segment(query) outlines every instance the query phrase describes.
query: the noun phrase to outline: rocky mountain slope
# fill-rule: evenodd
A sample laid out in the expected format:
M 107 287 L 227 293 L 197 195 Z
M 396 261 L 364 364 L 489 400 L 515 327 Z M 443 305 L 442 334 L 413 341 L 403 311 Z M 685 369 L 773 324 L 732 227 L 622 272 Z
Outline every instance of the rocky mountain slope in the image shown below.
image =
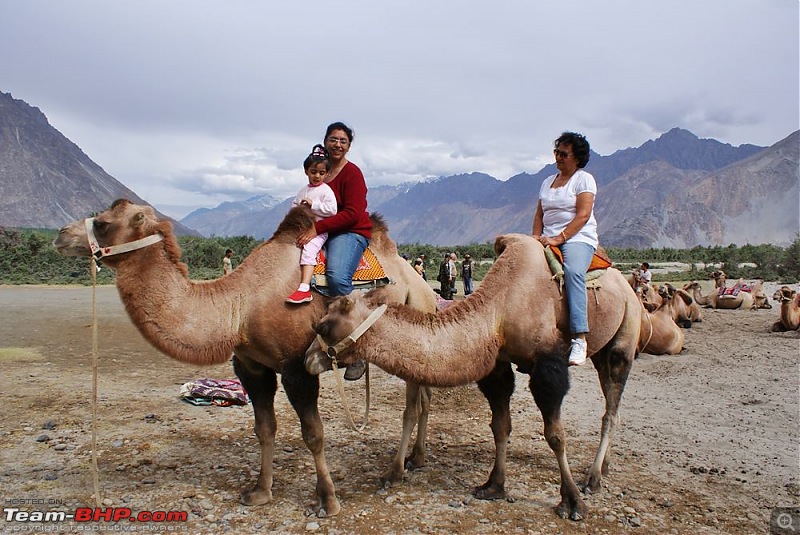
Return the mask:
M 106 172 L 89 158 L 81 149 L 50 125 L 45 115 L 39 109 L 0 91 L 0 227 L 60 228 L 66 223 L 103 210 L 118 198 L 126 198 L 137 203 L 148 204 L 135 193 Z M 180 234 L 199 234 L 183 225 L 175 223 L 176 232 Z

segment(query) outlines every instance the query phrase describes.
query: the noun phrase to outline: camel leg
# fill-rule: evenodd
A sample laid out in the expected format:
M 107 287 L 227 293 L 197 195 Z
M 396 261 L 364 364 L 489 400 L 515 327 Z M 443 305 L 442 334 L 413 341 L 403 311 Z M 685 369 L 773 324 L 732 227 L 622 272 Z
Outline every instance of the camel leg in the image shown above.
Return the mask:
M 472 491 L 476 498 L 487 500 L 503 499 L 507 497 L 505 490 L 506 466 L 508 443 L 512 428 L 510 413 L 510 400 L 514 390 L 515 377 L 510 363 L 498 361 L 493 370 L 489 375 L 478 381 L 478 387 L 489 403 L 492 414 L 491 427 L 495 444 L 495 460 L 487 482 Z
M 319 381 L 318 376 L 309 374 L 304 367 L 304 358 L 301 356 L 287 361 L 281 373 L 281 382 L 292 406 L 299 417 L 303 439 L 314 459 L 317 477 L 315 493 L 318 502 L 309 509 L 319 517 L 334 516 L 340 512 L 340 505 L 335 493 L 335 489 L 324 453 L 324 431 L 321 418 L 318 411 Z
M 586 513 L 586 506 L 582 500 L 580 491 L 574 480 L 570 469 L 566 452 L 566 436 L 562 425 L 560 411 L 563 399 L 569 388 L 569 377 L 567 369 L 567 364 L 560 355 L 539 357 L 531 374 L 530 387 L 534 399 L 542 414 L 544 425 L 544 435 L 549 445 L 555 454 L 559 467 L 561 479 L 561 485 L 560 489 L 561 501 L 555 510 L 561 518 L 568 518 L 574 521 L 584 520 Z
M 238 357 L 234 356 L 233 362 L 234 370 L 250 398 L 254 411 L 255 422 L 254 429 L 260 444 L 261 461 L 260 472 L 255 488 L 243 490 L 240 499 L 241 503 L 252 506 L 264 504 L 272 500 L 274 441 L 277 428 L 274 409 L 274 399 L 277 388 L 276 372 L 271 369 L 252 361 L 243 361 Z
M 610 449 L 613 433 L 619 419 L 618 412 L 622 394 L 634 359 L 634 355 L 628 355 L 622 349 L 606 348 L 592 358 L 596 368 L 605 400 L 605 412 L 602 419 L 601 437 L 595 459 L 589 471 L 584 487 L 584 492 L 597 492 L 600 488 L 602 475 L 607 475 L 610 457 Z
M 402 480 L 406 468 L 413 469 L 423 466 L 425 461 L 427 423 L 429 412 L 431 391 L 430 387 L 422 387 L 413 383 L 406 383 L 406 403 L 403 415 L 403 424 L 401 440 L 396 454 L 392 461 L 390 469 L 381 478 L 381 483 L 384 488 L 389 488 Z M 410 456 L 405 458 L 415 425 L 417 429 L 417 438 Z

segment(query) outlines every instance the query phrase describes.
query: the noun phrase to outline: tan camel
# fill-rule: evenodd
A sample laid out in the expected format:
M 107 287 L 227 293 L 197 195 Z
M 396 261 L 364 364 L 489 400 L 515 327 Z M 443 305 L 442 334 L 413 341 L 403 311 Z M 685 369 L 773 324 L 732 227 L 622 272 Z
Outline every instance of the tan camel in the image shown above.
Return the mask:
M 780 319 L 772 325 L 772 332 L 778 332 L 800 330 L 800 293 L 799 293 L 787 286 L 783 286 L 775 292 L 773 299 L 781 304 L 780 315 Z
M 305 306 L 287 305 L 283 299 L 296 287 L 299 274 L 299 252 L 295 245 L 296 236 L 313 225 L 313 216 L 306 208 L 292 209 L 269 241 L 260 245 L 229 275 L 213 281 L 189 281 L 186 264 L 179 263 L 181 252 L 169 221 L 158 221 L 151 207 L 135 205 L 126 200 L 117 200 L 109 209 L 94 218 L 91 227 L 101 248 L 133 242 L 160 233 L 164 240 L 130 252 L 103 258 L 103 263 L 115 271 L 118 291 L 129 316 L 144 337 L 160 351 L 177 360 L 200 365 L 225 363 L 233 357 L 234 369 L 251 398 L 255 419 L 255 431 L 261 447 L 260 475 L 254 487 L 243 491 L 241 501 L 247 505 L 260 505 L 271 501 L 276 424 L 274 405 L 278 372 L 287 395 L 300 419 L 303 439 L 313 456 L 317 474 L 316 503 L 311 506 L 318 516 L 336 515 L 341 509 L 325 458 L 323 427 L 318 410 L 319 377 L 308 374 L 303 365 L 303 354 L 314 338 L 313 324 L 324 314 L 327 299 L 317 298 Z M 432 312 L 436 310 L 435 294 L 406 261 L 402 261 L 380 218 L 374 218 L 375 227 L 371 247 L 394 284 L 387 286 L 386 294 L 389 300 Z M 420 402 L 408 406 L 404 415 L 404 437 L 395 462 L 401 465 L 417 416 L 419 424 L 414 454 L 419 465 L 425 449 L 428 389 L 408 384 L 407 399 Z M 69 256 L 91 256 L 84 219 L 62 228 L 54 244 L 62 254 Z
M 640 297 L 640 301 L 646 310 L 653 312 L 661 306 L 662 302 L 662 298 L 660 294 L 660 286 L 654 283 L 649 284 L 642 284 L 638 281 L 636 269 L 627 280 L 629 284 Z
M 697 282 L 693 282 L 684 286 L 684 290 L 691 293 L 695 301 L 701 306 L 717 309 L 739 309 L 752 310 L 754 307 L 754 301 L 753 297 L 750 293 L 742 291 L 736 296 L 730 296 L 720 297 L 716 290 L 710 294 L 704 296 L 701 292 L 701 285 Z
M 715 280 L 715 288 L 725 288 L 726 284 L 727 277 L 724 271 L 720 270 L 716 270 L 709 274 L 709 278 Z
M 543 416 L 545 436 L 558 461 L 561 475 L 561 501 L 556 511 L 562 517 L 578 520 L 584 517 L 586 507 L 571 474 L 566 451 L 566 438 L 560 417 L 560 407 L 569 385 L 566 357 L 569 335 L 567 311 L 557 285 L 553 283 L 541 244 L 530 236 L 514 234 L 499 237 L 494 245 L 498 257 L 477 291 L 467 298 L 456 302 L 438 314 L 424 314 L 405 306 L 392 305 L 357 342 L 339 354 L 341 364 L 362 358 L 407 381 L 434 386 L 456 386 L 476 381 L 489 402 L 492 413 L 491 427 L 496 447 L 495 462 L 487 482 L 473 491 L 479 499 L 497 499 L 505 496 L 506 450 L 511 429 L 510 400 L 515 383 L 511 363 L 531 376 L 530 388 Z M 588 302 L 590 331 L 587 338 L 589 354 L 597 371 L 605 398 L 605 405 L 600 444 L 585 484 L 588 491 L 598 491 L 603 473 L 607 473 L 612 435 L 617 424 L 620 399 L 637 350 L 641 323 L 640 304 L 624 276 L 616 269 L 611 269 L 600 279 L 601 289 L 590 291 Z M 316 330 L 327 344 L 335 344 L 350 334 L 378 305 L 382 298 L 379 291 L 334 300 Z M 316 340 L 307 353 L 307 367 L 320 366 L 318 361 L 326 358 Z
M 702 321 L 702 313 L 699 305 L 685 290 L 676 288 L 668 283 L 663 286 L 663 297 L 672 302 L 672 318 L 677 325 L 684 328 L 691 328 L 693 322 L 698 322 Z
M 660 307 L 651 313 L 642 302 L 641 313 L 641 332 L 638 347 L 640 352 L 656 355 L 676 355 L 682 351 L 685 339 L 683 331 L 674 320 L 674 299 L 664 298 Z

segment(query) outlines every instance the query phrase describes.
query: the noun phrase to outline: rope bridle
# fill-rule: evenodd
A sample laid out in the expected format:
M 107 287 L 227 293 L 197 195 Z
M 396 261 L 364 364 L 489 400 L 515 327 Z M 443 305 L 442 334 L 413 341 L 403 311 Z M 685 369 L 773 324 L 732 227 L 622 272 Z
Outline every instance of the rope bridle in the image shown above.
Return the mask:
M 85 218 L 85 228 L 92 256 L 95 260 L 100 260 L 105 257 L 120 254 L 137 250 L 162 241 L 164 237 L 160 232 L 137 240 L 121 244 L 101 247 L 94 233 L 93 226 L 94 218 Z
M 365 382 L 366 396 L 364 417 L 361 425 L 356 425 L 347 402 L 344 390 L 344 385 L 341 377 L 338 371 L 338 366 L 337 355 L 355 343 L 383 314 L 387 308 L 387 304 L 382 304 L 365 319 L 361 324 L 356 327 L 352 333 L 336 344 L 332 345 L 328 345 L 319 334 L 316 337 L 321 349 L 331 360 L 333 371 L 346 416 L 351 427 L 359 433 L 363 431 L 368 423 L 370 400 L 369 366 L 367 363 Z

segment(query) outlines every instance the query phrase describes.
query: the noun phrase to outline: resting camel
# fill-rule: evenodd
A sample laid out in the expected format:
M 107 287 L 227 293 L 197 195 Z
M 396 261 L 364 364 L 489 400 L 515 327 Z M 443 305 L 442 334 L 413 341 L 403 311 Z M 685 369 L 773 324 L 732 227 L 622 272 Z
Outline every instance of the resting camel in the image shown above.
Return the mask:
M 356 342 L 338 354 L 341 363 L 364 359 L 405 380 L 420 384 L 445 387 L 467 384 L 476 381 L 489 402 L 492 413 L 491 425 L 496 449 L 495 462 L 487 482 L 473 491 L 480 499 L 497 499 L 505 497 L 506 451 L 511 429 L 510 400 L 514 387 L 513 363 L 520 372 L 530 374 L 530 389 L 543 416 L 545 436 L 557 459 L 561 475 L 561 501 L 557 508 L 559 516 L 579 521 L 585 516 L 586 507 L 571 474 L 566 451 L 566 438 L 560 417 L 560 406 L 569 386 L 566 352 L 569 346 L 568 319 L 563 297 L 551 277 L 542 245 L 530 236 L 512 233 L 496 239 L 495 251 L 499 256 L 475 293 L 435 315 L 423 313 L 406 306 L 390 304 L 384 315 Z M 588 350 L 598 374 L 605 400 L 600 444 L 585 484 L 587 491 L 597 491 L 609 463 L 611 438 L 618 421 L 618 410 L 624 386 L 636 355 L 641 323 L 640 304 L 624 276 L 616 269 L 609 269 L 599 281 L 602 288 L 589 291 L 589 319 Z M 371 293 L 334 300 L 317 326 L 318 338 L 307 353 L 307 369 L 324 368 L 325 354 L 320 351 L 320 338 L 335 352 L 340 343 L 383 301 L 379 290 Z
M 692 292 L 693 299 L 701 306 L 717 309 L 743 309 L 750 310 L 754 308 L 754 301 L 753 297 L 750 293 L 742 291 L 736 296 L 732 296 L 720 297 L 716 291 L 707 295 L 702 295 L 700 284 L 695 281 L 686 285 L 683 289 L 688 292 Z
M 674 299 L 664 298 L 661 305 L 654 311 L 648 311 L 642 302 L 641 311 L 641 330 L 638 351 L 654 355 L 676 355 L 682 351 L 685 339 L 683 331 L 674 320 Z
M 773 299 L 781 304 L 780 315 L 780 319 L 772 325 L 772 332 L 780 332 L 796 330 L 800 330 L 800 293 L 798 293 L 787 286 L 783 286 L 775 292 Z
M 683 289 L 677 289 L 668 283 L 664 285 L 664 298 L 672 301 L 672 318 L 677 325 L 684 328 L 691 328 L 693 322 L 698 322 L 702 321 L 702 315 L 700 307 L 694 299 Z
M 243 491 L 240 501 L 247 505 L 261 505 L 271 500 L 273 479 L 272 467 L 277 425 L 274 408 L 278 372 L 289 400 L 299 417 L 304 441 L 314 457 L 317 477 L 313 510 L 318 516 L 337 515 L 340 506 L 325 458 L 323 427 L 318 410 L 319 378 L 308 373 L 303 366 L 303 354 L 314 338 L 313 324 L 324 314 L 326 300 L 319 298 L 304 306 L 288 305 L 283 300 L 296 287 L 299 276 L 299 252 L 295 244 L 296 236 L 313 225 L 313 216 L 307 208 L 292 208 L 271 239 L 257 247 L 231 274 L 213 281 L 189 281 L 186 265 L 179 261 L 181 252 L 169 221 L 158 221 L 152 208 L 121 199 L 88 223 L 102 252 L 121 244 L 144 245 L 135 250 L 101 258 L 105 264 L 116 272 L 116 285 L 128 315 L 144 337 L 161 352 L 177 360 L 200 365 L 223 364 L 233 358 L 234 369 L 251 398 L 261 453 L 260 474 L 254 487 Z M 435 294 L 407 262 L 401 259 L 380 218 L 375 218 L 371 248 L 394 283 L 386 287 L 387 299 L 429 312 L 436 311 Z M 407 384 L 407 401 L 411 401 L 404 414 L 404 436 L 395 462 L 401 465 L 416 418 L 420 417 L 414 456 L 424 456 L 429 389 Z M 61 229 L 53 244 L 66 256 L 91 256 L 86 220 L 79 220 Z

